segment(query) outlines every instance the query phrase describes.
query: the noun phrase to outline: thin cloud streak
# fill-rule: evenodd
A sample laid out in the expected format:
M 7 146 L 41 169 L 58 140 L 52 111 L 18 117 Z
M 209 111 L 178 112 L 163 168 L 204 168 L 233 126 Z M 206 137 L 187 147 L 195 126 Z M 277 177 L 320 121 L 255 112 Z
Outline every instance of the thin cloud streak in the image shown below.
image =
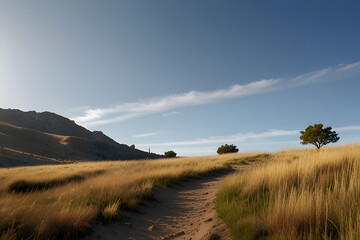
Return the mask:
M 298 130 L 293 130 L 289 131 L 285 130 L 271 130 L 266 132 L 260 133 L 255 133 L 251 132 L 243 134 L 243 133 L 227 136 L 213 136 L 206 138 L 199 138 L 191 140 L 185 141 L 180 141 L 160 143 L 140 144 L 137 145 L 139 146 L 150 146 L 148 147 L 157 146 L 182 146 L 186 145 L 209 144 L 221 143 L 232 142 L 243 142 L 248 140 L 261 139 L 273 137 L 275 137 L 296 135 L 300 134 Z
M 360 74 L 360 61 L 355 63 L 347 64 L 340 64 L 336 67 L 330 67 L 316 71 L 308 73 L 302 74 L 292 78 L 288 81 L 288 85 L 291 87 L 295 87 L 303 85 L 312 83 L 321 82 L 334 81 L 344 79 L 351 77 L 356 76 Z
M 348 64 L 341 64 L 336 67 L 331 67 L 316 71 L 299 75 L 295 77 L 287 79 L 268 79 L 257 81 L 244 85 L 234 85 L 227 89 L 222 89 L 209 92 L 191 91 L 187 93 L 180 94 L 176 94 L 134 102 L 125 103 L 107 108 L 88 109 L 83 111 L 83 115 L 73 118 L 77 123 L 87 126 L 94 126 L 107 124 L 124 121 L 135 118 L 154 113 L 170 112 L 180 108 L 223 101 L 229 99 L 250 96 L 288 88 L 297 87 L 308 84 L 327 81 L 333 81 L 359 75 L 360 73 L 360 62 Z
M 230 89 L 211 91 L 213 92 L 203 92 L 193 91 L 183 94 L 178 94 L 170 95 L 160 98 L 155 98 L 144 101 L 120 104 L 110 108 L 100 109 L 90 109 L 85 111 L 85 115 L 73 118 L 78 123 L 88 126 L 93 126 L 106 124 L 123 121 L 149 114 L 169 111 L 184 107 L 206 104 L 221 101 L 226 99 L 242 97 L 258 94 L 270 91 L 277 85 L 280 80 L 278 79 L 270 79 L 250 83 L 245 85 L 233 85 Z M 115 117 L 105 118 L 108 116 L 114 114 L 121 114 Z
M 176 111 L 171 111 L 173 112 L 169 112 L 162 114 L 162 116 L 167 117 L 173 115 L 177 115 L 180 113 Z
M 349 126 L 337 128 L 334 128 L 333 130 L 338 132 L 353 131 L 360 131 L 360 126 L 352 125 L 354 126 Z
M 159 134 L 156 132 L 149 132 L 151 133 L 138 134 L 131 137 L 135 138 L 139 138 L 153 136 Z
M 228 142 L 240 144 L 246 141 L 251 140 L 270 138 L 274 137 L 295 136 L 297 135 L 300 136 L 300 130 L 270 130 L 265 132 L 259 133 L 255 133 L 251 132 L 247 133 L 241 133 L 233 135 L 227 136 L 213 136 L 206 138 L 199 138 L 191 140 L 183 141 L 179 141 L 159 143 L 136 144 L 141 147 L 144 146 L 152 147 L 159 146 L 179 146 L 194 145 L 209 144 L 230 143 Z M 337 132 L 356 131 L 360 131 L 360 126 L 355 125 L 353 126 L 349 126 L 332 129 Z M 255 142 L 250 144 L 256 144 Z

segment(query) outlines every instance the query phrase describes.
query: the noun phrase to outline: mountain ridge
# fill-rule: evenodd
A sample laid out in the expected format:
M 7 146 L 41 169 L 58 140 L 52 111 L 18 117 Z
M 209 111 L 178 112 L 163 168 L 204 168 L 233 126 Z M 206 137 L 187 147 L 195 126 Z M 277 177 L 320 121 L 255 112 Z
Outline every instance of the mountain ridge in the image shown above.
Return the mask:
M 30 111 L 22 111 L 18 109 L 4 109 L 0 108 L 0 121 L 8 123 L 16 126 L 23 127 L 40 131 L 60 135 L 69 136 L 73 136 L 86 138 L 91 140 L 104 142 L 115 146 L 119 144 L 115 141 L 101 132 L 102 131 L 91 131 L 82 126 L 78 125 L 74 121 L 60 115 L 47 111 L 42 112 Z
M 33 111 L 24 112 L 17 109 L 0 109 L 0 145 L 5 156 L 0 153 L 0 167 L 1 165 L 1 157 L 8 160 L 10 156 L 15 156 L 16 159 L 21 160 L 21 156 L 27 159 L 33 156 L 33 160 L 39 158 L 44 159 L 48 162 L 53 163 L 52 159 L 56 159 L 56 162 L 92 160 L 124 160 L 161 158 L 161 155 L 154 154 L 131 148 L 127 145 L 118 143 L 106 135 L 99 131 L 91 131 L 77 124 L 73 121 L 67 118 L 57 114 L 49 112 L 42 112 L 40 113 Z M 29 164 L 33 166 L 38 164 Z

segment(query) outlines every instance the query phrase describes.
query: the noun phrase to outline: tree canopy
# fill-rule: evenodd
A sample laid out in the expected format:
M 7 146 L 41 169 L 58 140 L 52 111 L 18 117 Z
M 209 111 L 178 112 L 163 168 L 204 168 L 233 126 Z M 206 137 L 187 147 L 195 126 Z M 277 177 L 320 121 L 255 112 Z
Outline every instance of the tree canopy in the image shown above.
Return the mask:
M 301 134 L 300 139 L 302 140 L 301 144 L 306 145 L 306 144 L 310 144 L 314 145 L 319 149 L 323 146 L 330 143 L 334 143 L 338 141 L 340 138 L 336 132 L 330 130 L 333 128 L 329 127 L 323 128 L 323 124 L 319 123 L 321 124 L 314 124 L 314 126 L 310 125 L 304 130 L 306 131 L 300 131 Z
M 175 158 L 176 156 L 178 154 L 173 151 L 171 149 L 170 151 L 164 152 L 165 157 L 170 158 Z
M 226 145 L 222 145 L 218 148 L 217 153 L 219 154 L 234 153 L 235 153 L 239 151 L 235 145 L 231 144 L 232 145 L 224 144 Z

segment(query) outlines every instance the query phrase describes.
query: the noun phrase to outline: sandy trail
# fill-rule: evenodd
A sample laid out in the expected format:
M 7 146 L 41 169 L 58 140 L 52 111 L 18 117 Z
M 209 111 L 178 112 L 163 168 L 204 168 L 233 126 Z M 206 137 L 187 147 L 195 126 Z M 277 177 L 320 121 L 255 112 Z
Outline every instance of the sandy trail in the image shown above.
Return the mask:
M 231 239 L 228 231 L 225 225 L 217 216 L 214 206 L 215 195 L 220 186 L 221 180 L 225 178 L 228 174 L 247 167 L 246 165 L 238 165 L 232 169 L 213 174 L 208 176 L 204 176 L 198 179 L 190 179 L 174 185 L 167 189 L 155 188 L 153 191 L 155 200 L 151 201 L 145 201 L 139 208 L 140 213 L 125 211 L 121 212 L 121 220 L 107 225 L 96 224 L 93 232 L 85 237 L 85 239 L 99 239 L 103 240 L 108 239 L 122 239 L 126 240 L 135 239 L 139 240 L 160 239 L 167 240 L 171 239 L 178 240 L 182 239 L 191 240 L 209 239 L 218 240 Z

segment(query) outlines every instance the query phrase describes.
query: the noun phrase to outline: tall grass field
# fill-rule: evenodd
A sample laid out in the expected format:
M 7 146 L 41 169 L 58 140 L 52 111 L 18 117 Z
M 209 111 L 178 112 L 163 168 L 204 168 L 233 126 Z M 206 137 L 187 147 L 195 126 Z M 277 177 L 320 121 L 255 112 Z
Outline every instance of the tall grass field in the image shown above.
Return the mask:
M 247 171 L 232 175 L 226 178 L 216 197 L 216 209 L 219 215 L 230 229 L 234 239 L 338 239 L 351 240 L 360 239 L 360 145 L 348 145 L 341 147 L 329 147 L 318 150 L 314 149 L 284 151 L 273 154 L 270 162 L 259 167 L 253 168 Z
M 236 163 L 245 159 L 249 154 L 231 154 L 227 155 L 191 158 L 184 158 L 153 160 L 125 161 L 97 162 L 91 162 L 61 165 L 47 165 L 31 167 L 22 167 L 6 169 L 0 169 L 0 239 L 74 239 L 88 232 L 96 221 L 107 223 L 117 218 L 121 218 L 121 213 L 123 209 L 135 208 L 144 199 L 152 197 L 152 190 L 154 186 L 165 187 L 177 181 L 228 168 L 230 163 Z

